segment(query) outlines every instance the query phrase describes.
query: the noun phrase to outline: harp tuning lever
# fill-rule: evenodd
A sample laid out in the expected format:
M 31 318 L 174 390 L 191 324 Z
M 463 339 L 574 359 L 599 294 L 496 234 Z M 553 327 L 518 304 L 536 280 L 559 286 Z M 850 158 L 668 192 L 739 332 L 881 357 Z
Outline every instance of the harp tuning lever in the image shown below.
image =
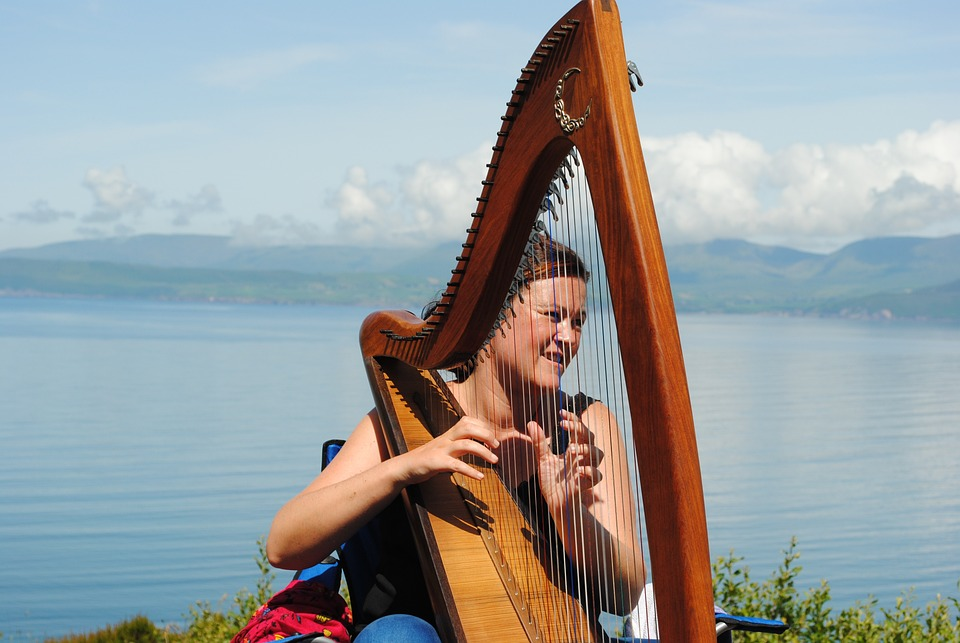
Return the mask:
M 632 61 L 627 61 L 627 69 L 631 87 L 631 91 L 635 92 L 638 87 L 642 87 L 644 84 L 636 64 Z

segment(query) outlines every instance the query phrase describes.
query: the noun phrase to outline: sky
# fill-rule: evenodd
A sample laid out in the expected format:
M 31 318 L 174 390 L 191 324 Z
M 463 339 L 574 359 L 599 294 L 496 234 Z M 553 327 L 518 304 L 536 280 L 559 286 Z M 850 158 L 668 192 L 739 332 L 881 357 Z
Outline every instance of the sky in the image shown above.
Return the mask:
M 229 235 L 239 245 L 332 244 L 432 244 L 462 238 L 514 80 L 545 33 L 573 2 L 537 0 L 394 1 L 161 2 L 0 0 L 0 249 L 32 247 L 55 242 L 153 233 Z M 620 0 L 626 55 L 637 64 L 645 82 L 633 101 L 664 242 L 668 245 L 731 237 L 825 253 L 860 239 L 883 236 L 937 236 L 960 233 L 960 5 L 954 0 L 725 0 Z

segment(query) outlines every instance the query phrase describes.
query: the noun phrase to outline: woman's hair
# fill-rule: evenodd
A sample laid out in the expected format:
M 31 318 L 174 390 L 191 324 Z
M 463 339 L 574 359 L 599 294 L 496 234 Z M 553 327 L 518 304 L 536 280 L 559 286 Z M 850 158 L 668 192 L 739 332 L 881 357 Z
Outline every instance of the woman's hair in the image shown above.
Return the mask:
M 541 233 L 532 241 L 525 260 L 518 272 L 518 280 L 524 285 L 536 280 L 560 277 L 578 277 L 588 282 L 590 274 L 585 264 L 578 254 L 571 248 Z
M 536 280 L 561 277 L 579 277 L 585 281 L 589 281 L 590 274 L 580 256 L 571 248 L 540 232 L 530 243 L 515 277 L 515 286 L 510 292 L 515 292 L 521 286 L 525 286 Z M 427 319 L 435 312 L 444 292 L 439 292 L 436 297 L 425 305 L 421 313 L 421 319 Z M 512 294 L 505 303 L 505 307 L 510 306 Z
M 504 304 L 504 310 L 511 307 L 521 288 L 537 280 L 565 277 L 578 277 L 585 282 L 589 280 L 590 274 L 584 262 L 573 249 L 553 239 L 545 233 L 537 233 L 531 239 L 517 272 L 511 292 Z M 475 357 L 452 370 L 459 382 L 465 380 L 475 367 Z M 442 296 L 442 293 L 424 307 L 421 316 L 425 320 L 436 310 Z M 495 331 L 505 316 L 503 314 L 492 331 Z

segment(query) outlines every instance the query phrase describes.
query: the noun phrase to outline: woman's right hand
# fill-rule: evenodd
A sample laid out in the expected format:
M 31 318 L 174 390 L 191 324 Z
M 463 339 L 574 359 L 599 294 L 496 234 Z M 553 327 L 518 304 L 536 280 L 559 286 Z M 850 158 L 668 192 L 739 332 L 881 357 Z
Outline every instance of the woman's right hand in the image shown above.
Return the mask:
M 402 461 L 405 467 L 404 484 L 413 484 L 422 482 L 444 472 L 459 473 L 473 479 L 479 480 L 483 478 L 483 474 L 463 460 L 464 456 L 473 455 L 491 464 L 497 464 L 498 457 L 493 450 L 498 448 L 500 443 L 496 436 L 496 430 L 492 425 L 475 417 L 463 417 L 452 427 L 444 433 L 425 444 L 394 459 Z

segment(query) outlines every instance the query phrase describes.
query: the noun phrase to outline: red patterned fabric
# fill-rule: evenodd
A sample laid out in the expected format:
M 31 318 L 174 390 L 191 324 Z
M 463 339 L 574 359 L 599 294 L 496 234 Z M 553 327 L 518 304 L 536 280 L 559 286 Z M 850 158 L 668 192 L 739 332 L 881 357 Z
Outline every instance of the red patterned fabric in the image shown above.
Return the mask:
M 231 643 L 259 643 L 278 640 L 291 636 L 306 634 L 322 635 L 340 643 L 349 643 L 351 638 L 349 631 L 352 627 L 352 614 L 344 599 L 337 593 L 318 582 L 295 580 L 275 595 L 255 612 L 249 623 L 232 639 Z

